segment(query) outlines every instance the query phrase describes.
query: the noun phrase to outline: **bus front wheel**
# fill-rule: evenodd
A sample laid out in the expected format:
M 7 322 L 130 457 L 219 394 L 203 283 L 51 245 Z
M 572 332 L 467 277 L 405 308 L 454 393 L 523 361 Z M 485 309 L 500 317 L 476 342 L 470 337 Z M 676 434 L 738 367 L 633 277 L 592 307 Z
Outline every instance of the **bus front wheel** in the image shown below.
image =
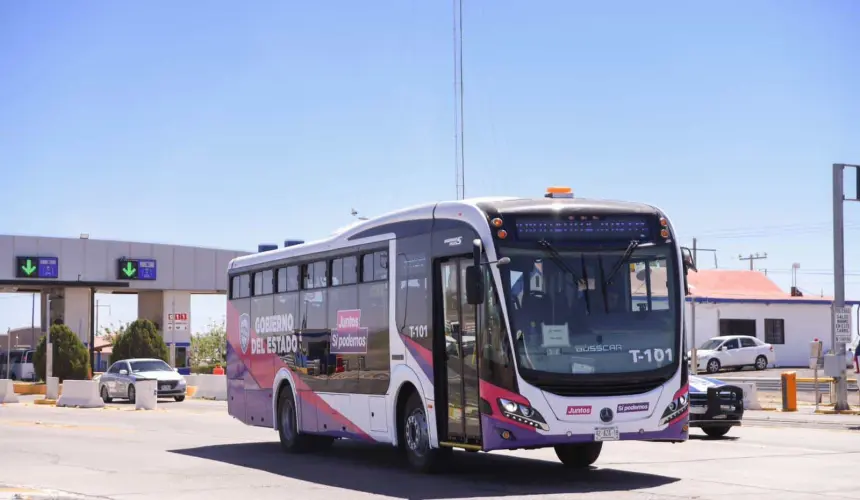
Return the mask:
M 598 459 L 602 449 L 603 442 L 590 442 L 586 443 L 582 443 L 559 445 L 555 447 L 556 454 L 560 461 L 568 468 L 581 469 L 588 468 Z
M 452 450 L 445 448 L 431 448 L 429 438 L 429 428 L 425 409 L 418 393 L 413 393 L 405 405 L 400 424 L 400 439 L 401 447 L 405 451 L 410 467 L 417 472 L 429 473 L 439 471 L 443 455 Z

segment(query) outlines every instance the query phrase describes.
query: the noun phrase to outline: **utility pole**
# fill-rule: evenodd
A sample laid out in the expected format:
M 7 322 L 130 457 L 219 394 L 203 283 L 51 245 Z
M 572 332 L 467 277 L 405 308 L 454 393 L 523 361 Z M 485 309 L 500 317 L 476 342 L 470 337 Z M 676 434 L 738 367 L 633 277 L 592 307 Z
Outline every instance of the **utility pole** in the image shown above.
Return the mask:
M 697 238 L 692 238 L 692 251 L 694 262 L 698 263 L 697 254 L 699 252 L 712 252 L 714 256 L 714 260 L 715 266 L 718 270 L 717 254 L 717 250 L 713 249 L 699 248 L 697 245 Z
M 833 211 L 834 263 L 834 299 L 832 307 L 833 319 L 831 326 L 831 338 L 832 352 L 835 356 L 834 366 L 839 369 L 837 373 L 829 374 L 834 378 L 837 395 L 835 410 L 839 411 L 848 410 L 845 354 L 845 343 L 850 342 L 851 332 L 851 319 L 850 308 L 845 309 L 845 270 L 844 247 L 844 201 L 860 201 L 860 165 L 833 164 Z M 846 167 L 855 169 L 857 173 L 857 191 L 853 199 L 846 198 L 844 192 L 844 171 Z M 827 365 L 825 361 L 825 374 L 827 371 Z
M 765 259 L 767 258 L 767 252 L 762 255 L 758 253 L 755 254 L 750 254 L 747 258 L 739 254 L 739 260 L 749 260 L 750 264 L 750 270 L 753 271 L 754 269 L 754 260 Z

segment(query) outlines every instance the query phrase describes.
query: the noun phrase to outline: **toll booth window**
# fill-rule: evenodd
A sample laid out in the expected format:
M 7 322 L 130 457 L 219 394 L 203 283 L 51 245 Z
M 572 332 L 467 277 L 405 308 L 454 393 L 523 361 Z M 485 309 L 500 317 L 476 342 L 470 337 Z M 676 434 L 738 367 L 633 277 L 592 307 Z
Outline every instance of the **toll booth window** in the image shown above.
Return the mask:
M 187 361 L 188 363 L 187 347 L 183 346 L 177 346 L 175 349 L 175 367 L 184 367 L 188 366 Z

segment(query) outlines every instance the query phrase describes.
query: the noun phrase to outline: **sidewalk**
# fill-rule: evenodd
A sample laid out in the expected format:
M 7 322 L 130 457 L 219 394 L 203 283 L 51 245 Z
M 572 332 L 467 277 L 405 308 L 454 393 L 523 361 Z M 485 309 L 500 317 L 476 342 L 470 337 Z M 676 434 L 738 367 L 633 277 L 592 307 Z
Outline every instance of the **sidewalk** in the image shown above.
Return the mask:
M 813 406 L 798 406 L 798 411 L 793 412 L 750 410 L 744 412 L 743 420 L 758 423 L 767 423 L 808 427 L 822 427 L 855 430 L 860 430 L 860 415 L 846 414 L 816 414 Z M 819 410 L 826 411 L 832 411 L 832 407 L 822 405 Z M 859 407 L 851 406 L 852 410 L 857 411 Z

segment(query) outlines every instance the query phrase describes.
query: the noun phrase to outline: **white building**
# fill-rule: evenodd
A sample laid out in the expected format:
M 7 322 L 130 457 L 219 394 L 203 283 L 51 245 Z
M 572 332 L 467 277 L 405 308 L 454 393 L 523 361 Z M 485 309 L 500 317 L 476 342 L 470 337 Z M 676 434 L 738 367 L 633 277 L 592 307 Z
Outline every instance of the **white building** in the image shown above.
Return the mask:
M 825 352 L 831 348 L 831 313 L 832 297 L 793 296 L 782 290 L 763 273 L 755 271 L 733 270 L 702 270 L 689 273 L 690 294 L 686 303 L 687 340 L 698 346 L 710 338 L 723 335 L 751 335 L 775 346 L 776 364 L 781 367 L 807 367 L 809 360 L 809 343 L 817 338 L 822 341 Z M 858 305 L 859 301 L 846 301 L 846 305 Z

